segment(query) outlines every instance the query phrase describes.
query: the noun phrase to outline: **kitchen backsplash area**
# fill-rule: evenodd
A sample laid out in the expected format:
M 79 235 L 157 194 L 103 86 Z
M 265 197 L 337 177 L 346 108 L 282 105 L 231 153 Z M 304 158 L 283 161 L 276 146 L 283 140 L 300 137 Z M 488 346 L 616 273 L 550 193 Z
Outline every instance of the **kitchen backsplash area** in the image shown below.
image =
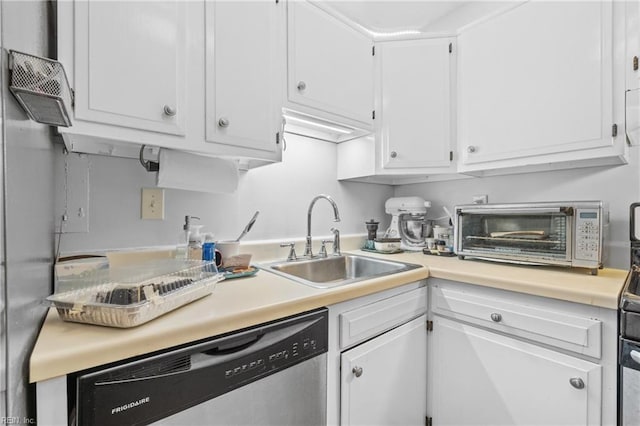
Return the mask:
M 443 206 L 452 209 L 455 205 L 471 203 L 476 195 L 487 195 L 490 203 L 575 200 L 601 200 L 609 204 L 610 221 L 605 266 L 624 269 L 628 267 L 628 207 L 640 197 L 640 179 L 638 173 L 638 149 L 630 149 L 630 164 L 614 167 L 587 168 L 395 186 L 336 181 L 336 145 L 296 135 L 288 135 L 283 162 L 241 173 L 238 190 L 232 194 L 211 194 L 189 191 L 165 189 L 165 220 L 144 220 L 140 218 L 141 188 L 156 187 L 156 174 L 144 171 L 137 160 L 73 154 L 64 155 L 60 149 L 57 155 L 56 227 L 70 194 L 78 194 L 78 179 L 67 179 L 65 188 L 65 175 L 86 174 L 88 183 L 86 212 L 89 232 L 69 232 L 62 235 L 60 250 L 63 254 L 110 249 L 171 245 L 176 243 L 186 214 L 200 217 L 204 232 L 214 232 L 216 240 L 235 239 L 256 210 L 261 214 L 246 241 L 302 239 L 306 232 L 306 213 L 313 194 L 327 193 L 335 199 L 340 209 L 342 220 L 338 227 L 343 235 L 366 234 L 365 221 L 373 218 L 380 221 L 380 230 L 388 227 L 390 218 L 384 211 L 384 202 L 392 196 L 419 196 L 433 203 L 427 217 L 436 218 L 445 216 Z M 314 209 L 312 236 L 328 236 L 333 225 L 331 208 L 327 205 Z
M 295 135 L 286 135 L 287 145 L 282 162 L 240 173 L 239 189 L 233 194 L 212 194 L 182 190 L 164 189 L 164 220 L 141 220 L 141 188 L 156 187 L 156 173 L 146 172 L 137 160 L 102 156 L 70 154 L 66 157 L 60 149 L 56 158 L 56 195 L 57 201 L 56 222 L 59 227 L 66 199 L 70 215 L 79 213 L 77 207 L 72 206 L 79 193 L 87 192 L 88 208 L 83 212 L 87 219 L 88 232 L 69 232 L 62 235 L 60 250 L 63 254 L 110 249 L 170 245 L 176 243 L 186 215 L 198 216 L 204 232 L 212 232 L 218 240 L 236 239 L 255 211 L 259 210 L 260 214 L 251 231 L 242 241 L 304 239 L 306 232 L 307 210 L 313 197 L 322 193 L 333 196 L 339 208 L 342 221 L 337 225 L 342 235 L 366 234 L 365 221 L 375 218 L 388 226 L 388 219 L 384 211 L 384 202 L 393 195 L 393 186 L 336 181 L 336 145 Z M 331 235 L 330 228 L 334 226 L 332 209 L 329 204 L 318 203 L 313 212 L 312 235 L 316 238 Z M 89 185 L 85 185 L 76 176 L 84 176 Z M 72 178 L 65 180 L 65 173 Z
M 443 206 L 452 210 L 455 205 L 472 203 L 475 195 L 487 195 L 489 203 L 502 203 L 548 201 L 601 200 L 609 204 L 610 223 L 605 244 L 608 250 L 604 266 L 622 269 L 629 269 L 629 206 L 640 198 L 640 175 L 638 171 L 639 155 L 637 148 L 631 147 L 629 158 L 629 164 L 616 167 L 598 167 L 503 176 L 498 176 L 398 186 L 394 191 L 394 196 L 419 196 L 431 201 L 432 205 L 428 217 L 432 218 L 445 216 Z

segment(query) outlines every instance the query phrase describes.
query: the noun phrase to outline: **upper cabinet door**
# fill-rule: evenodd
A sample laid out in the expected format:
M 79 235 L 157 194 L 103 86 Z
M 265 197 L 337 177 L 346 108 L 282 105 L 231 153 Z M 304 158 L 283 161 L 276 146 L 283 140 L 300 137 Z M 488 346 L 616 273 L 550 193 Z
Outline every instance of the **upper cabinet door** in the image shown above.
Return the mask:
M 177 135 L 184 135 L 185 99 L 185 53 L 186 33 L 185 8 L 183 1 L 106 1 L 84 0 L 75 2 L 74 29 L 75 64 L 74 68 L 76 100 L 75 109 L 76 119 Z
M 381 42 L 376 56 L 379 82 L 377 104 L 380 111 L 378 133 L 382 149 L 382 164 L 384 168 L 412 168 L 445 167 L 450 166 L 451 138 L 451 100 L 451 70 L 453 39 L 442 39 Z
M 459 37 L 459 147 L 462 151 L 464 164 L 473 164 L 608 147 L 613 145 L 612 126 L 612 3 L 607 1 L 555 2 L 531 1 L 465 30 Z
M 289 63 L 288 78 L 288 97 L 291 102 L 357 121 L 371 127 L 373 107 L 373 61 L 372 40 L 316 6 L 303 1 L 290 1 L 288 5 L 288 58 Z
M 273 152 L 280 149 L 284 84 L 284 30 L 285 6 L 283 2 L 268 1 L 207 1 L 206 6 L 206 137 L 207 141 Z

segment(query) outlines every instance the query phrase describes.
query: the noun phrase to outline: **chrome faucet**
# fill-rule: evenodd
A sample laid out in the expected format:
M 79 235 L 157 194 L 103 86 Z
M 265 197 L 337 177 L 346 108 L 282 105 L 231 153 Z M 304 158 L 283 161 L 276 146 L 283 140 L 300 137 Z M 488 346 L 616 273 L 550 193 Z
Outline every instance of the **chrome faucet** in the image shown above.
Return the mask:
M 338 208 L 337 205 L 333 199 L 329 195 L 321 194 L 312 199 L 308 209 L 307 220 L 307 230 L 306 243 L 305 247 L 304 256 L 308 258 L 313 258 L 312 247 L 311 226 L 311 222 L 312 210 L 317 200 L 323 198 L 330 202 L 333 208 L 334 216 L 334 221 L 339 223 L 340 219 Z M 334 254 L 339 254 L 340 247 L 339 246 L 339 233 L 334 232 L 334 241 L 338 241 L 334 243 Z

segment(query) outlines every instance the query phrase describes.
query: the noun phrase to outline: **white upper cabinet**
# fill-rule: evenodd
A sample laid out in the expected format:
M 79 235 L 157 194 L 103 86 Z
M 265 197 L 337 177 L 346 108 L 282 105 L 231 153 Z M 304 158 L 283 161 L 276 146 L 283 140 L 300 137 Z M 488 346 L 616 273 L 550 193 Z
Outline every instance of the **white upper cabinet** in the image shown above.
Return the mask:
M 455 38 L 444 38 L 376 42 L 375 61 L 375 138 L 366 137 L 340 143 L 338 147 L 338 179 L 347 179 L 368 182 L 396 184 L 422 182 L 432 179 L 449 178 L 457 171 L 453 153 L 454 129 L 452 93 L 455 87 Z
M 468 28 L 458 37 L 459 85 L 459 147 L 462 157 L 461 171 L 473 171 L 553 163 L 610 158 L 615 163 L 623 163 L 623 138 L 613 138 L 613 19 L 611 2 L 555 2 L 531 1 Z
M 376 45 L 377 49 L 376 56 L 378 74 L 377 85 L 377 134 L 378 142 L 382 144 L 381 154 L 382 168 L 389 169 L 447 167 L 451 164 L 451 59 L 454 40 L 450 38 L 438 39 L 381 42 Z
M 75 57 L 75 119 L 179 135 L 184 135 L 185 97 L 185 48 L 187 27 L 184 3 L 179 1 L 148 2 L 77 1 L 75 7 L 73 27 L 76 33 L 73 42 Z
M 206 138 L 207 142 L 237 146 L 281 154 L 282 118 L 281 110 L 284 90 L 284 56 L 279 46 L 285 41 L 283 28 L 285 5 L 270 1 L 242 2 L 220 1 L 206 3 Z
M 273 1 L 146 1 L 77 0 L 58 3 L 58 58 L 70 72 L 70 80 L 76 96 L 72 127 L 59 129 L 70 151 L 138 158 L 141 145 L 181 150 L 237 160 L 240 166 L 249 168 L 281 160 L 282 117 L 286 63 L 286 4 Z
M 288 5 L 288 83 L 287 90 L 290 109 L 338 122 L 361 127 L 371 127 L 373 108 L 373 44 L 372 40 L 345 23 L 318 7 L 305 1 L 290 1 Z

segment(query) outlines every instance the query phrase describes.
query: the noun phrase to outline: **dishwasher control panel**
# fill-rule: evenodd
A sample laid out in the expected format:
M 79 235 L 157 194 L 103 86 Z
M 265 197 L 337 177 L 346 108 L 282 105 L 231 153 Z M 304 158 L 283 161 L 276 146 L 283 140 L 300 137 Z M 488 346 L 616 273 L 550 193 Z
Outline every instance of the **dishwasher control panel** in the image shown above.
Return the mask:
M 282 341 L 266 350 L 266 353 L 256 355 L 247 359 L 238 360 L 238 364 L 231 365 L 224 373 L 225 379 L 232 379 L 236 376 L 245 374 L 250 375 L 258 373 L 262 371 L 270 371 L 276 369 L 281 369 L 287 366 L 297 364 L 299 359 L 303 360 L 319 353 L 327 352 L 327 342 L 323 342 L 322 348 L 318 348 L 318 340 L 315 336 L 307 337 L 307 333 L 301 333 L 289 339 Z
M 76 404 L 75 410 L 77 418 L 71 423 L 104 426 L 128 424 L 148 424 L 271 375 L 327 352 L 328 342 L 328 309 L 321 309 L 209 340 L 101 369 L 92 369 L 69 377 L 70 387 L 74 392 L 71 402 Z

